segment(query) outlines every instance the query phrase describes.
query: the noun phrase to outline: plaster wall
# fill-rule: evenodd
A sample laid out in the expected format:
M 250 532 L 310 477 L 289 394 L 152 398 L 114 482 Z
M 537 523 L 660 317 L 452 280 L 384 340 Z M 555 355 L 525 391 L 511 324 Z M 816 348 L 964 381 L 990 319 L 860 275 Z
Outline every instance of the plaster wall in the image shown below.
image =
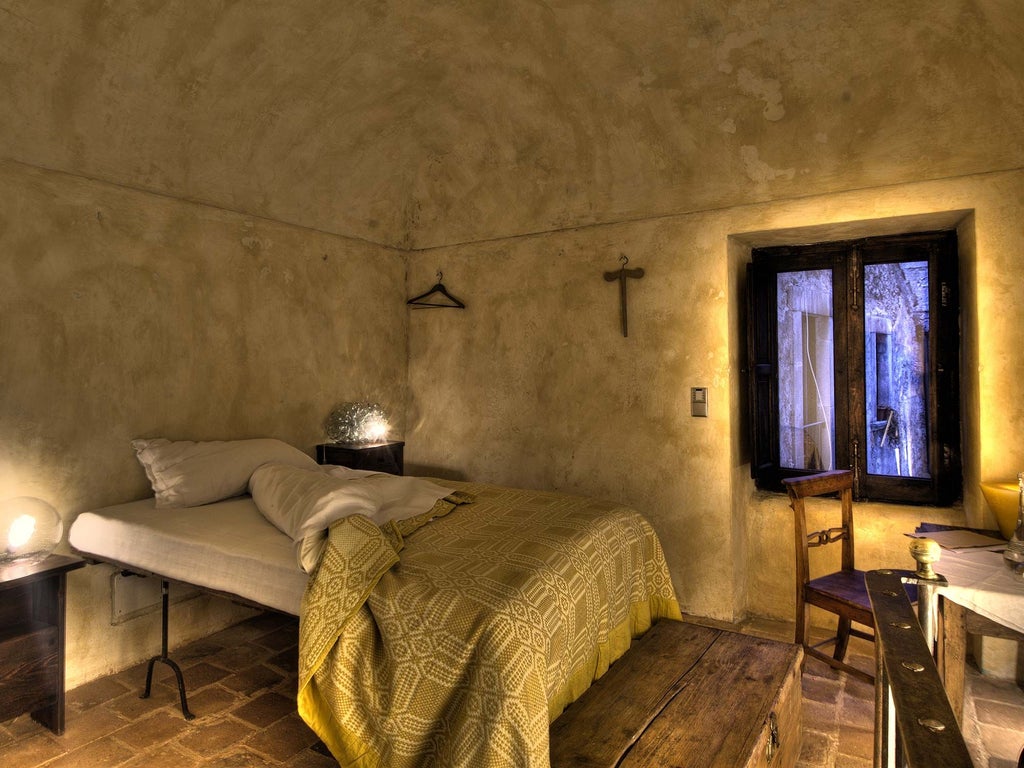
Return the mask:
M 743 274 L 751 245 L 780 241 L 799 242 L 942 227 L 960 230 L 962 284 L 964 505 L 944 509 L 863 503 L 857 506 L 857 544 L 861 567 L 911 563 L 902 534 L 923 520 L 996 526 L 981 497 L 977 482 L 1024 467 L 1024 445 L 1018 438 L 1024 381 L 1009 372 L 1024 367 L 1024 306 L 1006 293 L 1007 274 L 1021 265 L 1018 244 L 1024 235 L 1024 171 L 903 185 L 429 250 L 412 255 L 409 291 L 428 284 L 441 268 L 449 289 L 467 303 L 467 309 L 415 312 L 410 319 L 410 396 L 407 461 L 429 472 L 609 497 L 633 504 L 650 517 L 661 536 L 685 612 L 733 621 L 748 614 L 791 619 L 793 607 L 793 531 L 786 497 L 754 491 L 746 451 L 746 396 Z M 628 285 L 629 337 L 620 334 L 618 284 L 605 282 L 602 273 L 619 269 L 621 253 L 646 274 Z M 709 417 L 689 416 L 689 388 L 709 387 Z
M 415 113 L 423 137 L 410 220 L 414 248 L 692 211 L 1019 167 L 1024 148 L 1024 128 L 1019 118 L 1024 102 L 1024 52 L 1019 44 L 1024 28 L 1019 6 L 998 0 L 767 2 L 740 0 L 696 2 L 622 0 L 608 3 L 493 3 L 441 6 L 425 22 L 439 23 L 440 93 Z
M 1018 167 L 1024 152 L 1024 47 L 1024 19 L 1017 3 L 1004 0 L 835 0 L 828 2 L 741 0 L 606 0 L 599 2 L 496 0 L 291 0 L 287 3 L 101 2 L 94 0 L 7 0 L 0 12 L 0 148 L 10 158 L 373 241 L 418 248 L 952 176 Z
M 80 511 L 152 495 L 128 441 L 141 436 L 199 440 L 275 436 L 312 454 L 314 444 L 323 440 L 322 421 L 335 402 L 373 397 L 390 409 L 401 432 L 406 390 L 405 255 L 356 241 L 5 161 L 0 165 L 0 448 L 0 497 L 36 495 L 55 505 L 68 525 Z M 159 614 L 111 627 L 109 566 L 93 566 L 71 573 L 68 606 L 68 686 L 152 655 L 159 646 Z M 204 597 L 177 606 L 171 622 L 173 643 L 196 637 L 239 617 L 239 608 Z

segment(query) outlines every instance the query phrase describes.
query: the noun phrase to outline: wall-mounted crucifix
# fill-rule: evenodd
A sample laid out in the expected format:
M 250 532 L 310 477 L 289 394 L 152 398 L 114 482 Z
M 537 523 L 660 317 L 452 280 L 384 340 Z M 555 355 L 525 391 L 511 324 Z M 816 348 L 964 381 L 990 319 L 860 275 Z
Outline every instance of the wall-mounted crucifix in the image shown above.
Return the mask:
M 628 336 L 627 283 L 626 282 L 628 278 L 639 279 L 644 276 L 644 270 L 641 268 L 627 269 L 628 258 L 625 254 L 619 256 L 623 266 L 618 270 L 604 273 L 604 279 L 609 282 L 619 280 L 620 306 L 622 333 L 624 337 Z

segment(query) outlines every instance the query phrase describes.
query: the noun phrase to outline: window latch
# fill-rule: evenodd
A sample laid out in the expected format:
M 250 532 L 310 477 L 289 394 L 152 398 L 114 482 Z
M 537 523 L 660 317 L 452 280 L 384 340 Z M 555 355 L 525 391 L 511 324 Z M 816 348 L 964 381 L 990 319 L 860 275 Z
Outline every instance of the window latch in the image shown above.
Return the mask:
M 851 253 L 851 257 L 849 263 L 848 277 L 851 287 L 850 291 L 852 308 L 854 310 L 860 310 L 860 296 L 862 283 L 859 266 L 860 265 L 859 250 L 855 247 Z
M 860 499 L 860 471 L 859 438 L 854 437 L 852 441 L 852 449 L 853 459 L 851 468 L 854 474 L 854 496 Z

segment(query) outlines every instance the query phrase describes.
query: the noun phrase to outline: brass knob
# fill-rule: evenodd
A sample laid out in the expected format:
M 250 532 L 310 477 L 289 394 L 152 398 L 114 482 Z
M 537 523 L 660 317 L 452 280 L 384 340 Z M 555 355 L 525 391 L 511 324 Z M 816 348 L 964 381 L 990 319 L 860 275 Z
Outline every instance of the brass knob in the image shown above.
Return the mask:
M 931 566 L 940 559 L 941 549 L 939 545 L 935 540 L 926 538 L 913 539 L 909 546 L 910 555 L 918 562 L 916 574 L 920 579 L 935 580 L 938 576 Z

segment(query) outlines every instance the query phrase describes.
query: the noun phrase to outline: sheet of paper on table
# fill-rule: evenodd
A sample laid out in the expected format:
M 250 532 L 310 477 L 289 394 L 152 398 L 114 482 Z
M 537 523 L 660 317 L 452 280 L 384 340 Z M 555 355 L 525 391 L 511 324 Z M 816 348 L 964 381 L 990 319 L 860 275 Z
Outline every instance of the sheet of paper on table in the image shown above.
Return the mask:
M 925 533 L 919 533 L 905 534 L 913 538 L 929 538 L 935 541 L 944 549 L 955 550 L 987 547 L 1006 547 L 1006 540 L 966 530 L 949 530 L 947 531 L 936 531 Z

